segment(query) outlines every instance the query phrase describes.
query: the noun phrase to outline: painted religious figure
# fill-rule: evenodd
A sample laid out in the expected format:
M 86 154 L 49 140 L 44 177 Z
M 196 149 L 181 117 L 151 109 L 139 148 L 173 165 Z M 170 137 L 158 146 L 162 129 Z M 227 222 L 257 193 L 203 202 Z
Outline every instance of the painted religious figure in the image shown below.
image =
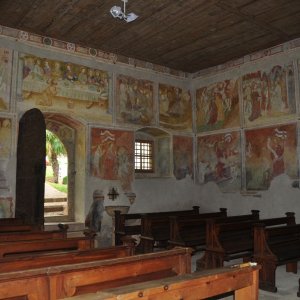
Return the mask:
M 197 119 L 197 128 L 198 132 L 210 131 L 212 130 L 230 128 L 238 127 L 240 124 L 239 104 L 238 89 L 238 85 L 236 80 L 224 80 L 224 81 L 215 83 L 199 89 L 196 92 L 196 104 L 197 109 L 196 113 Z
M 109 112 L 109 80 L 107 72 L 96 69 L 75 64 L 52 60 L 24 54 L 20 57 L 20 69 L 23 73 L 19 75 L 21 83 L 18 88 L 18 92 L 22 97 L 23 101 L 23 105 L 33 105 L 41 108 L 55 110 L 69 114 L 72 114 L 92 120 L 100 120 L 106 122 L 111 122 L 112 118 Z
M 193 177 L 193 139 L 192 137 L 182 136 L 173 136 L 173 173 L 176 179 L 181 179 L 185 178 L 189 175 L 192 179 Z
M 275 66 L 269 71 L 260 70 L 256 72 L 247 74 L 242 77 L 243 108 L 245 125 L 248 126 L 263 124 L 269 124 L 280 118 L 280 120 L 288 120 L 294 117 L 296 113 L 295 88 L 294 69 L 292 64 L 285 66 Z
M 159 112 L 160 124 L 162 127 L 179 130 L 192 130 L 192 110 L 191 97 L 189 91 L 180 88 L 167 85 L 159 84 Z
M 268 189 L 273 178 L 282 174 L 286 174 L 293 178 L 297 178 L 297 133 L 296 124 L 291 124 L 287 125 L 281 125 L 265 128 L 249 130 L 245 131 L 246 143 L 246 147 L 245 151 L 246 155 L 246 188 L 249 190 L 264 190 Z
M 127 123 L 143 125 L 152 125 L 154 122 L 154 111 L 153 88 L 153 83 L 150 81 L 136 79 L 132 77 L 121 75 L 117 77 L 116 105 L 117 115 L 117 121 L 120 123 Z
M 212 181 L 218 184 L 219 188 L 223 191 L 238 191 L 241 187 L 241 167 L 240 134 L 237 130 L 232 132 L 202 136 L 198 137 L 198 148 L 197 161 L 198 183 L 203 184 Z
M 6 189 L 8 188 L 7 175 L 8 174 L 7 169 L 7 164 L 8 166 L 11 150 L 12 133 L 11 124 L 11 119 L 5 118 L 0 118 L 0 190 L 2 189 Z
M 12 57 L 12 51 L 4 48 L 0 48 L 0 111 L 5 111 L 9 109 L 10 89 L 11 84 L 10 83 L 11 79 Z
M 134 173 L 133 153 L 134 137 L 133 133 L 128 131 L 120 131 L 97 128 L 91 128 L 91 175 L 97 177 L 107 180 L 120 180 L 122 186 L 125 191 L 130 191 Z

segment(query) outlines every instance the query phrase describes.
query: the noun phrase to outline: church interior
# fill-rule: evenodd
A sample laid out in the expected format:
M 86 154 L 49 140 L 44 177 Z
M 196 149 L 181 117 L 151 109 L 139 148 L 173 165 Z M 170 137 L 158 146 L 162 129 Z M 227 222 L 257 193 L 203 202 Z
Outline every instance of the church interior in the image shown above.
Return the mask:
M 2 0 L 0 4 L 0 155 L 0 299 L 13 300 L 79 299 L 83 300 L 150 299 L 224 299 L 249 300 L 298 299 L 300 295 L 300 278 L 297 263 L 300 258 L 300 129 L 300 4 L 298 0 L 175 0 L 72 0 L 32 1 Z M 50 189 L 45 183 L 49 157 L 46 152 L 46 131 L 54 134 L 65 148 L 67 191 L 63 199 L 52 196 L 46 201 L 45 192 Z

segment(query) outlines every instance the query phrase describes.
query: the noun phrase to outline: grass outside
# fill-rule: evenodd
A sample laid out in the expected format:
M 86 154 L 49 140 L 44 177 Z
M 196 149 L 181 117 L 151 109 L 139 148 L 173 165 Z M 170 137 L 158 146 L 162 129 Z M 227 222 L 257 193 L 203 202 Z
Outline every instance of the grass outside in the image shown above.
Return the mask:
M 46 166 L 46 180 L 48 184 L 49 184 L 56 189 L 61 192 L 67 193 L 68 191 L 68 186 L 67 184 L 55 183 L 53 181 L 53 171 L 51 166 Z

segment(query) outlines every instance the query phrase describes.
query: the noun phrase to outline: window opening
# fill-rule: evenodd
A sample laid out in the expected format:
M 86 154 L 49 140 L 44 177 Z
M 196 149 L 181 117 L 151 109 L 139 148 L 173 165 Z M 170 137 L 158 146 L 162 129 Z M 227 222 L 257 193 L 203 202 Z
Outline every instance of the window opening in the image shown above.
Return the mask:
M 138 172 L 153 172 L 154 168 L 153 163 L 154 162 L 153 143 L 152 141 L 139 140 L 135 140 L 135 171 Z

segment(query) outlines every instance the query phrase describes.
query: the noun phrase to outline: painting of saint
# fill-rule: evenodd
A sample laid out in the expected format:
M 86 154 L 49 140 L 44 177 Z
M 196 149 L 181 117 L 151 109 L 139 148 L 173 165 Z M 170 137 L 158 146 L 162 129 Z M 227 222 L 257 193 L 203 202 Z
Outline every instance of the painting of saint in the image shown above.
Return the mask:
M 247 74 L 242 77 L 243 108 L 244 114 L 244 121 L 246 126 L 265 124 L 273 122 L 279 118 L 282 120 L 288 120 L 294 117 L 296 113 L 295 88 L 294 70 L 292 65 L 285 66 L 275 66 L 269 71 L 262 71 L 262 70 L 252 73 Z
M 13 216 L 13 199 L 10 197 L 0 197 L 0 218 L 12 218 Z
M 296 124 L 291 124 L 287 125 L 281 125 L 264 128 L 249 130 L 245 131 L 246 143 L 246 147 L 245 151 L 246 157 L 246 188 L 249 190 L 265 190 L 269 188 L 272 179 L 282 174 L 286 174 L 293 178 L 297 178 L 297 133 Z
M 197 109 L 196 113 L 197 119 L 197 128 L 198 132 L 210 131 L 212 130 L 230 128 L 238 127 L 240 125 L 239 108 L 238 85 L 236 80 L 224 80 L 224 81 L 215 83 L 210 85 L 206 87 L 201 88 L 196 91 L 196 104 Z
M 133 152 L 134 154 L 134 137 L 133 132 L 112 130 L 97 128 L 92 128 L 91 131 L 91 168 L 90 172 L 92 176 L 101 178 L 107 180 L 120 180 L 122 187 L 125 191 L 130 191 L 134 173 Z
M 10 83 L 11 79 L 12 63 L 12 51 L 4 48 L 0 48 L 0 111 L 5 111 L 9 109 L 10 93 L 10 89 L 11 85 Z
M 193 177 L 193 139 L 192 137 L 182 136 L 173 136 L 173 173 L 174 175 L 177 180 L 185 178 L 189 175 L 192 179 Z
M 120 123 L 127 123 L 143 125 L 152 125 L 154 122 L 154 110 L 153 87 L 153 82 L 149 81 L 136 79 L 132 77 L 121 75 L 117 76 L 117 84 L 116 99 L 117 121 Z
M 73 114 L 86 119 L 108 122 L 112 122 L 112 117 L 110 112 L 109 93 L 109 76 L 107 72 L 71 63 L 56 61 L 30 55 L 22 54 L 21 53 L 19 63 L 22 74 L 20 74 L 21 79 L 18 88 L 18 95 L 23 99 L 23 105 L 27 105 L 36 106 L 42 109 L 56 109 L 67 114 Z
M 159 84 L 159 112 L 160 124 L 162 127 L 179 130 L 192 130 L 192 110 L 191 97 L 189 91 L 180 88 L 167 85 Z
M 0 118 L 0 190 L 3 189 L 7 189 L 8 187 L 7 179 L 6 177 L 8 173 L 7 171 L 7 167 L 11 153 L 12 130 L 11 125 L 11 119 L 5 118 Z
M 222 191 L 238 191 L 241 187 L 241 167 L 240 134 L 237 130 L 232 132 L 202 136 L 198 137 L 197 169 L 198 175 L 198 181 L 200 184 L 204 184 L 210 181 L 216 182 Z

